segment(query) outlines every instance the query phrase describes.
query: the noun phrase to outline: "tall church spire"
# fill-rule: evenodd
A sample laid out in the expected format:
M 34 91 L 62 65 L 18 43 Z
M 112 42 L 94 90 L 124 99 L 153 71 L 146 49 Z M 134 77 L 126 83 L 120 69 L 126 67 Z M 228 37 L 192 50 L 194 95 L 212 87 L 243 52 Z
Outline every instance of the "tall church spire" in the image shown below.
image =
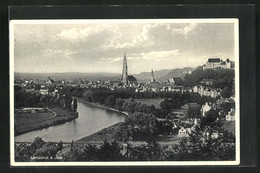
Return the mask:
M 151 82 L 155 82 L 153 68 L 151 71 Z
M 126 71 L 128 71 L 127 67 L 128 69 L 127 65 L 127 61 L 125 51 L 124 54 L 123 64 L 122 79 L 122 83 L 123 81 L 124 85 L 128 85 L 128 72 Z

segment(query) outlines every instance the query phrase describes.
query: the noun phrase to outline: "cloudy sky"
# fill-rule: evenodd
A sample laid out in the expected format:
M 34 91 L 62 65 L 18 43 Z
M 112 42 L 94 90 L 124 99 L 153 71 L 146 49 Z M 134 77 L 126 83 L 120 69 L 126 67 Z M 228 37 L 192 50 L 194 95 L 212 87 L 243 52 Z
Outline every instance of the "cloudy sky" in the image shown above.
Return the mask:
M 123 56 L 125 51 L 128 61 L 128 68 L 130 74 L 140 73 L 145 71 L 180 68 L 185 67 L 195 67 L 204 64 L 208 58 L 214 57 L 218 57 L 224 60 L 227 58 L 234 60 L 234 24 L 230 23 L 132 23 L 103 23 L 67 24 L 14 24 L 14 66 L 15 72 L 27 72 L 32 73 L 55 72 L 102 72 L 121 73 Z

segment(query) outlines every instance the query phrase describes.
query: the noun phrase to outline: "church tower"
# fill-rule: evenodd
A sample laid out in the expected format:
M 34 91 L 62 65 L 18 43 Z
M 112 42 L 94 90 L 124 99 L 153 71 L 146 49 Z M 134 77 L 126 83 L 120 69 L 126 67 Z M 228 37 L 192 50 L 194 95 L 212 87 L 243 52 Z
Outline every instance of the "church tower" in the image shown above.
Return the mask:
M 127 68 L 127 62 L 125 52 L 124 55 L 123 64 L 122 79 L 122 83 L 123 81 L 124 85 L 128 85 L 128 71 L 127 73 L 128 69 L 127 70 L 128 66 Z
M 151 81 L 149 82 L 155 82 L 153 69 L 152 68 L 151 75 Z

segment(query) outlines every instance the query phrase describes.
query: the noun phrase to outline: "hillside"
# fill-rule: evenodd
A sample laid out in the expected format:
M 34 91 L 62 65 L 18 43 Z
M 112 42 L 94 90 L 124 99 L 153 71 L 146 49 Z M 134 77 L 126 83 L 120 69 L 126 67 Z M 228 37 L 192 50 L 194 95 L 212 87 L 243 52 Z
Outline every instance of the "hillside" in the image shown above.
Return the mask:
M 154 71 L 154 76 L 156 81 L 162 82 L 167 80 L 173 77 L 181 77 L 183 79 L 185 75 L 184 71 L 192 71 L 196 68 L 186 67 L 185 68 L 178 69 L 180 68 L 169 70 L 171 69 L 167 69 L 156 71 Z M 139 80 L 142 81 L 149 81 L 151 78 L 151 72 L 141 72 L 143 73 L 133 75 Z
M 234 69 L 209 69 L 203 70 L 202 67 L 198 67 L 190 74 L 186 76 L 185 75 L 184 85 L 187 86 L 193 86 L 200 83 L 203 79 L 213 79 L 213 83 L 212 87 L 215 88 L 220 88 L 222 89 L 226 87 L 231 88 L 233 88 L 234 83 L 235 73 Z

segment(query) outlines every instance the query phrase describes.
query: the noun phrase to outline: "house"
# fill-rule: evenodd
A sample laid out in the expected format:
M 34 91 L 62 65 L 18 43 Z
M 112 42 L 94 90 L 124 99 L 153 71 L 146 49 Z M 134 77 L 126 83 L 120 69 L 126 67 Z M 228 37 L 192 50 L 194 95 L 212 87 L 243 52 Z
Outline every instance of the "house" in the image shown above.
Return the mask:
M 178 135 L 178 137 L 187 137 L 188 135 L 188 131 L 183 127 L 182 126 L 180 130 L 179 128 Z
M 194 120 L 194 125 L 198 125 L 198 119 L 196 117 Z
M 129 84 L 133 84 L 137 83 L 137 82 L 136 78 L 132 75 L 128 75 L 128 82 Z
M 235 111 L 232 107 L 229 113 L 228 111 L 228 115 L 226 115 L 226 121 L 235 121 Z
M 184 90 L 182 91 L 188 92 L 192 92 L 194 90 L 190 87 L 186 87 L 182 89 Z
M 206 112 L 208 112 L 211 108 L 208 103 L 207 101 L 205 104 L 206 105 L 203 105 L 201 109 L 202 113 L 203 118 L 206 114 Z
M 185 112 L 183 110 L 179 109 L 174 109 L 176 110 L 172 110 L 170 113 L 173 117 L 180 118 L 185 118 L 186 116 Z
M 200 86 L 195 85 L 193 88 L 193 92 L 198 93 L 200 89 Z
M 174 123 L 173 122 L 172 128 L 173 130 L 177 128 L 176 124 Z
M 203 79 L 200 83 L 203 85 L 208 85 L 206 86 L 212 85 L 214 80 L 212 79 Z
M 220 67 L 221 63 L 221 62 L 220 58 L 209 58 L 204 67 L 203 66 L 203 70 L 206 69 L 214 69 Z
M 48 93 L 48 89 L 40 89 L 40 93 L 43 95 L 47 95 Z
M 210 96 L 214 98 L 218 96 L 219 94 L 219 92 L 217 90 L 213 89 L 210 91 Z
M 222 90 L 218 88 L 216 89 L 212 89 L 206 86 L 197 85 L 193 87 L 193 92 L 196 93 L 200 94 L 200 96 L 207 96 L 215 98 L 219 95 L 220 95 L 221 91 Z
M 48 76 L 48 81 L 47 79 L 46 84 L 53 84 L 55 81 L 49 77 Z

